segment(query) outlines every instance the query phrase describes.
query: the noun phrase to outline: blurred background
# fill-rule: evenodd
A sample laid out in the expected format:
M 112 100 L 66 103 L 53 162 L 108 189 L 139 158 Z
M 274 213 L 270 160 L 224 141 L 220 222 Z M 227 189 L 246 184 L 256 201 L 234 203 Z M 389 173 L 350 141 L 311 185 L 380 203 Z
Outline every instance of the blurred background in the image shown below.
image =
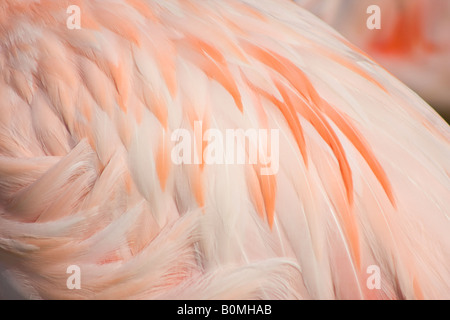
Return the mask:
M 332 26 L 353 43 L 369 54 L 370 56 L 412 89 L 431 105 L 450 124 L 450 0 L 294 0 L 300 5 L 304 7 Z M 371 5 L 377 5 L 380 9 L 380 29 L 369 29 L 366 22 L 375 12 L 366 12 Z

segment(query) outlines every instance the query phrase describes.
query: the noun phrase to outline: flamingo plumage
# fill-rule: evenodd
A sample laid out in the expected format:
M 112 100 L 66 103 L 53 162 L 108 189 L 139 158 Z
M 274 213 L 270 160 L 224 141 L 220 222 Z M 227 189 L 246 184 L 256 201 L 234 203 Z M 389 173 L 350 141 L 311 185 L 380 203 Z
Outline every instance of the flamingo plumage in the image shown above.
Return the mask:
M 450 128 L 422 99 L 322 21 L 290 1 L 256 0 L 204 1 L 163 1 L 137 0 L 95 1 L 3 0 L 0 9 L 0 297 L 39 299 L 438 299 L 450 298 Z M 261 175 L 260 164 L 175 164 L 171 158 L 172 133 L 181 127 L 195 136 L 194 124 L 200 120 L 206 129 L 275 129 L 279 131 L 279 171 L 271 175 Z M 70 291 L 67 286 L 67 266 L 80 266 L 82 287 Z M 77 5 L 81 12 L 81 29 L 66 28 L 68 6 Z M 369 288 L 367 281 L 369 266 L 379 267 L 381 288 Z M 201 156 L 207 145 L 202 139 L 193 151 Z
M 445 0 L 379 0 L 375 1 L 367 0 L 294 0 L 301 5 L 321 18 L 341 33 L 354 44 L 361 48 L 423 98 L 449 121 L 450 103 L 450 93 L 447 89 L 450 85 L 450 41 L 448 35 L 450 31 L 450 2 Z M 371 29 L 366 26 L 367 21 L 376 12 L 369 8 L 373 5 L 377 5 L 379 9 L 379 28 Z

